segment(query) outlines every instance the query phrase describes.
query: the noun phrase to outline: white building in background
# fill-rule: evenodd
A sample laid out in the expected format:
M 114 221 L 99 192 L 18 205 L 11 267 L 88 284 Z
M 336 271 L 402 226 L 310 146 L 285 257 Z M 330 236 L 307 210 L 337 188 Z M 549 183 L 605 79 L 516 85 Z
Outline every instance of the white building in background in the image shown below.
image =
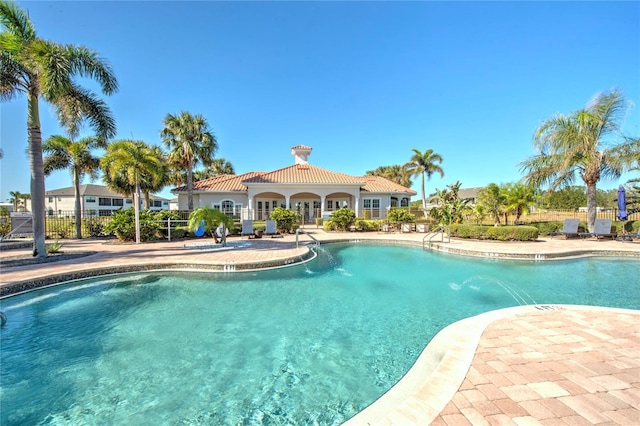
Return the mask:
M 129 208 L 133 207 L 132 197 L 125 197 L 110 190 L 106 186 L 87 184 L 85 185 L 80 185 L 81 207 L 83 215 L 96 216 L 109 216 L 116 210 Z M 75 192 L 74 187 L 68 187 L 45 192 L 45 208 L 48 215 L 62 215 L 73 217 L 75 206 Z M 151 194 L 150 199 L 150 210 L 169 210 L 169 200 Z M 144 208 L 144 197 L 141 195 L 141 208 Z
M 416 195 L 415 191 L 378 176 L 352 176 L 311 165 L 308 161 L 312 148 L 304 145 L 293 146 L 291 152 L 295 159 L 295 164 L 269 172 L 250 172 L 238 175 L 223 175 L 193 183 L 194 208 L 203 207 L 218 208 L 226 214 L 246 219 L 265 220 L 275 208 L 282 207 L 300 212 L 306 223 L 317 217 L 327 218 L 333 211 L 342 208 L 349 208 L 355 211 L 358 217 L 364 217 L 366 210 L 371 219 L 385 219 L 389 207 L 408 206 L 412 196 Z M 171 190 L 178 196 L 178 208 L 186 211 L 188 204 L 186 185 Z

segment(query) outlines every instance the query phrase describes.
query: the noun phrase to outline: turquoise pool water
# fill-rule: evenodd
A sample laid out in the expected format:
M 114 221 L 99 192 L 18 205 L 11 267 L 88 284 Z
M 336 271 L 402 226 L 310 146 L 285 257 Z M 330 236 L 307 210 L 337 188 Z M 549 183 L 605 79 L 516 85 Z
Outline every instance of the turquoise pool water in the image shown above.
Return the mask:
M 523 304 L 585 304 L 640 309 L 640 286 L 637 259 L 581 259 L 538 263 L 472 259 L 433 253 L 404 247 L 345 244 L 321 246 L 318 258 L 305 264 L 283 269 L 250 273 L 147 273 L 86 280 L 0 300 L 0 309 L 8 315 L 8 323 L 0 330 L 0 425 L 48 424 L 229 424 L 238 425 L 340 424 L 374 401 L 400 379 L 438 330 L 457 320 L 486 311 Z

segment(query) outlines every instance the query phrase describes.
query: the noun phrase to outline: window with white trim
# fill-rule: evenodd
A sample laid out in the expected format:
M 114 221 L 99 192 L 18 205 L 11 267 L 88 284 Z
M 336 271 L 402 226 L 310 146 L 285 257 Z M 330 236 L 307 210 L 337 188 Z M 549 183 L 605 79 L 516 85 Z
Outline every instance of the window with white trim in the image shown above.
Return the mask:
M 381 198 L 363 198 L 363 210 L 370 212 L 370 218 L 375 219 L 380 218 L 380 204 Z

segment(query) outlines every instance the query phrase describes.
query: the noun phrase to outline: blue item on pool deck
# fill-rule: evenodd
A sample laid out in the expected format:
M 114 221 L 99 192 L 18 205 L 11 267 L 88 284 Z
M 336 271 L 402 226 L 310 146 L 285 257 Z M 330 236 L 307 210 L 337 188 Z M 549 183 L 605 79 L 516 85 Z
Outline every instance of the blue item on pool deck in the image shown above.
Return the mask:
M 204 235 L 205 229 L 205 222 L 203 219 L 199 227 L 194 231 L 194 235 L 198 237 L 202 237 Z

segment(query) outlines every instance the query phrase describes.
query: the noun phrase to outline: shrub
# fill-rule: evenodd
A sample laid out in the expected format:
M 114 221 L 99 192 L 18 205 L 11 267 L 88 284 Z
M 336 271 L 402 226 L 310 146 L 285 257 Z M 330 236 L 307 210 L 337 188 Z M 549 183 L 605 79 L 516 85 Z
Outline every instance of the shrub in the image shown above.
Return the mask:
M 395 208 L 390 210 L 387 216 L 387 220 L 391 222 L 411 223 L 415 222 L 415 215 L 409 213 L 408 209 L 400 208 Z
M 299 215 L 295 212 L 281 207 L 278 207 L 271 212 L 270 218 L 276 221 L 276 226 L 279 232 L 284 233 L 289 233 L 295 231 L 298 226 Z
M 356 227 L 365 232 L 377 231 L 378 229 L 378 221 L 374 220 L 358 219 L 355 223 Z
M 135 215 L 134 208 L 124 209 L 113 212 L 111 220 L 104 228 L 105 232 L 113 233 L 120 241 L 135 241 L 136 236 L 135 223 Z M 153 211 L 144 210 L 139 213 L 140 231 L 140 237 L 141 241 L 147 241 L 155 239 L 160 225 L 155 222 L 156 218 Z
M 538 228 L 531 226 L 493 226 L 465 224 L 453 224 L 448 227 L 450 236 L 462 238 L 485 239 L 504 241 L 533 241 L 537 240 L 539 233 Z
M 325 220 L 323 223 L 323 229 L 326 231 L 336 231 L 338 230 L 338 226 L 337 225 L 333 220 L 329 219 L 330 220 Z
M 1 222 L 0 225 L 0 237 L 4 237 L 10 234 L 11 230 L 11 225 L 8 220 L 5 222 Z
M 346 231 L 352 225 L 355 223 L 356 216 L 354 211 L 350 209 L 346 208 L 342 208 L 333 212 L 331 215 L 331 220 L 335 225 L 338 230 Z
M 84 220 L 87 231 L 90 237 L 96 238 L 99 237 L 104 236 L 105 224 L 102 219 L 95 217 L 97 218 L 90 218 Z

